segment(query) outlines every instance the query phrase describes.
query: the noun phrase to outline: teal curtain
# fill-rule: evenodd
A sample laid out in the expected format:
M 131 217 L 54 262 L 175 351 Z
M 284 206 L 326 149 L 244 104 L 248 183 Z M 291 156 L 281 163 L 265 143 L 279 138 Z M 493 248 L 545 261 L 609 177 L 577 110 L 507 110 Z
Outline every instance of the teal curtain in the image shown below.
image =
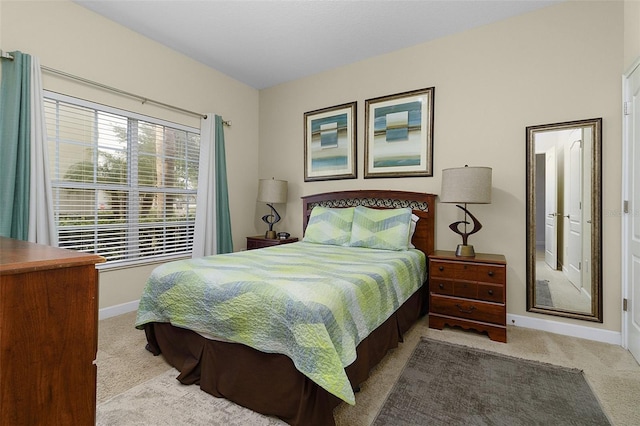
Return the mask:
M 215 115 L 215 164 L 214 168 L 216 172 L 215 186 L 216 202 L 216 224 L 217 252 L 221 254 L 233 252 L 233 242 L 232 237 L 228 193 L 224 131 L 224 126 L 222 117 Z
M 0 235 L 7 237 L 23 240 L 28 240 L 29 208 L 30 165 L 30 82 L 31 56 L 20 52 L 11 52 L 14 60 L 2 59 L 2 79 L 0 85 Z
M 233 252 L 233 245 L 228 197 L 225 145 L 224 140 L 223 121 L 221 117 L 208 113 L 201 121 L 200 148 L 199 168 L 193 248 L 192 253 L 193 258 Z

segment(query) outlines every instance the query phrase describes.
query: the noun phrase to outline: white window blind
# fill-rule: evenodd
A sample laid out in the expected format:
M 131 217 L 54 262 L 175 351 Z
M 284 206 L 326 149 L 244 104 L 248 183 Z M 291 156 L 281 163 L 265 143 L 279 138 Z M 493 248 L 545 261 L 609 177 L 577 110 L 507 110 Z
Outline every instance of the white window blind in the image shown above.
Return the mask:
M 200 137 L 198 129 L 188 127 L 50 92 L 45 92 L 45 111 L 50 165 L 55 211 L 60 247 L 98 254 L 106 258 L 108 263 L 152 260 L 169 255 L 189 255 L 192 249 L 195 215 Z

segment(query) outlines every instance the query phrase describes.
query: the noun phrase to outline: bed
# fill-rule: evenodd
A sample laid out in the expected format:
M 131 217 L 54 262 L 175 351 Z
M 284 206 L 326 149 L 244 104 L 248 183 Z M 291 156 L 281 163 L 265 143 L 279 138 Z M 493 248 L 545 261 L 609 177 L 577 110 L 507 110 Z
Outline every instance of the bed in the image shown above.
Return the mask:
M 303 197 L 303 227 L 306 235 L 300 242 L 254 250 L 167 263 L 154 270 L 141 297 L 136 326 L 146 332 L 147 349 L 155 355 L 162 354 L 168 363 L 181 372 L 177 378 L 182 384 L 198 384 L 202 390 L 217 397 L 223 397 L 257 412 L 278 417 L 292 425 L 334 425 L 333 409 L 342 402 L 353 404 L 359 385 L 367 379 L 371 368 L 402 341 L 402 336 L 416 320 L 427 312 L 426 257 L 434 249 L 435 195 L 415 192 L 359 190 L 325 193 Z M 378 222 L 385 222 L 383 231 L 376 228 Z M 407 226 L 407 214 L 412 218 Z

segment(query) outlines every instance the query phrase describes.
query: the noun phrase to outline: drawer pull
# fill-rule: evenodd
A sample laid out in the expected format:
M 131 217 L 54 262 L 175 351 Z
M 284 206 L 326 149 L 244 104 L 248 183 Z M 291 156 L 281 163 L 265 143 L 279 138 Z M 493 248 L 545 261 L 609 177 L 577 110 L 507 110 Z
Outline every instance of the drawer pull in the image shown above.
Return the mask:
M 493 295 L 494 291 L 493 293 L 493 290 L 488 290 L 488 294 L 491 295 Z
M 493 271 L 489 271 L 488 274 L 490 277 L 493 277 L 494 273 Z
M 441 289 L 445 288 L 444 287 L 444 286 L 441 282 L 439 285 L 440 290 Z
M 443 271 L 444 269 L 444 267 L 443 266 L 439 266 L 438 270 L 439 268 L 439 271 Z
M 457 307 L 460 312 L 467 313 L 467 314 L 471 313 L 476 309 L 475 306 L 471 306 L 469 309 L 465 309 L 459 304 L 454 305 Z

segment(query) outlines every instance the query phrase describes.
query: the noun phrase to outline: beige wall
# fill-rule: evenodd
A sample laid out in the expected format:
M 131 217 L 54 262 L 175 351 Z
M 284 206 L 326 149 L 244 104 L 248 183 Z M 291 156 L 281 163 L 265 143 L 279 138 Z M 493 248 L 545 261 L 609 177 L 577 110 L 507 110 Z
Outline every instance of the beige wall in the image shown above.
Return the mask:
M 135 33 L 69 1 L 2 1 L 0 3 L 0 32 L 1 48 L 6 51 L 18 50 L 38 57 L 42 65 L 95 81 L 192 111 L 217 114 L 232 122 L 234 126 L 225 129 L 225 135 L 234 245 L 237 250 L 245 246 L 245 236 L 254 233 L 253 221 L 257 188 L 258 150 L 258 91 Z M 76 82 L 43 73 L 43 86 L 47 89 L 200 128 L 199 118 L 170 111 L 89 87 Z M 147 266 L 100 272 L 100 307 L 103 308 L 137 300 L 152 267 Z
M 624 0 L 624 70 L 628 71 L 633 64 L 640 59 L 640 1 L 636 0 Z
M 483 224 L 483 230 L 469 238 L 476 251 L 505 254 L 508 262 L 508 313 L 518 315 L 560 321 L 620 332 L 621 326 L 620 216 L 621 188 L 621 77 L 623 70 L 623 2 L 568 2 L 524 15 L 261 91 L 260 96 L 260 177 L 274 177 L 289 180 L 289 202 L 284 223 L 279 228 L 301 236 L 301 196 L 330 190 L 368 188 L 399 189 L 439 193 L 442 169 L 467 164 L 493 167 L 493 202 L 489 205 L 474 205 L 470 208 Z M 596 324 L 526 313 L 525 219 L 525 126 L 590 118 L 603 117 L 604 220 L 604 324 Z M 364 103 L 365 99 L 431 86 L 435 86 L 434 176 L 429 178 L 363 179 L 364 149 Z M 303 112 L 339 104 L 357 100 L 358 179 L 303 183 Z M 436 247 L 440 249 L 453 249 L 461 238 L 449 230 L 448 225 L 459 218 L 455 206 L 439 204 L 437 215 Z

